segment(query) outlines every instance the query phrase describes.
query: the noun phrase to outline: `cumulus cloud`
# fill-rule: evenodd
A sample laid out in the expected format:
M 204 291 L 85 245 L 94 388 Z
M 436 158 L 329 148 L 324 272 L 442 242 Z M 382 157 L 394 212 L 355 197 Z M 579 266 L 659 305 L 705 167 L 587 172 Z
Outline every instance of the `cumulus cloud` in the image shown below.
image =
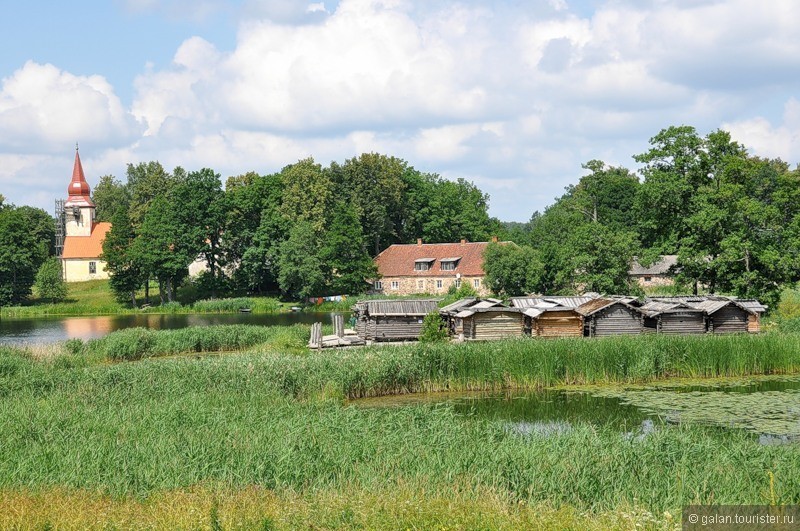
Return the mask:
M 491 213 L 504 219 L 523 220 L 544 207 L 582 174 L 581 163 L 598 158 L 616 165 L 633 166 L 631 155 L 645 151 L 648 139 L 664 127 L 687 122 L 703 132 L 724 126 L 757 154 L 797 160 L 800 106 L 795 99 L 800 59 L 800 36 L 792 26 L 800 17 L 800 4 L 792 0 L 757 2 L 753 0 L 610 0 L 590 3 L 573 0 L 504 1 L 489 5 L 479 0 L 325 0 L 244 0 L 240 6 L 236 45 L 229 50 L 199 36 L 185 38 L 167 68 L 148 67 L 135 78 L 135 98 L 129 109 L 124 108 L 102 76 L 76 76 L 50 65 L 29 63 L 5 79 L 0 97 L 0 138 L 6 151 L 49 150 L 89 135 L 98 145 L 90 172 L 124 174 L 124 163 L 158 159 L 167 166 L 212 167 L 226 176 L 252 170 L 267 173 L 310 154 L 323 164 L 372 150 L 402 157 L 423 171 L 471 179 L 492 195 Z M 156 3 L 146 0 L 125 0 L 130 10 L 166 14 L 185 5 L 185 0 Z M 0 176 L 5 182 L 31 172 L 31 160 L 14 159 Z M 231 5 L 219 0 L 205 0 L 197 10 L 217 14 Z M 764 110 L 775 106 L 785 109 L 776 116 Z
M 761 116 L 746 120 L 722 124 L 722 128 L 730 132 L 732 136 L 754 153 L 771 158 L 780 158 L 786 161 L 795 162 L 800 161 L 800 101 L 794 98 L 790 98 L 785 105 L 781 123 L 773 125 L 769 120 Z
M 30 61 L 3 81 L 0 93 L 0 145 L 15 152 L 24 152 L 32 150 L 52 150 L 77 141 L 83 141 L 92 143 L 123 142 L 131 140 L 137 132 L 138 125 L 130 114 L 122 105 L 110 84 L 101 75 L 78 76 L 65 72 L 50 64 L 40 64 Z

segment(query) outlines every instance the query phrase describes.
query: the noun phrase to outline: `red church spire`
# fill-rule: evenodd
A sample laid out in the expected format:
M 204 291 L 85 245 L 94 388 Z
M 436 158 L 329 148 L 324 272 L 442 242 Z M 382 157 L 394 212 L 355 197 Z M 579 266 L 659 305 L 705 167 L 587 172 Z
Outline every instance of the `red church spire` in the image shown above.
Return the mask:
M 95 207 L 90 197 L 90 188 L 85 178 L 78 150 L 78 146 L 76 142 L 76 150 L 74 166 L 71 181 L 68 188 L 68 198 L 64 206 L 86 206 Z

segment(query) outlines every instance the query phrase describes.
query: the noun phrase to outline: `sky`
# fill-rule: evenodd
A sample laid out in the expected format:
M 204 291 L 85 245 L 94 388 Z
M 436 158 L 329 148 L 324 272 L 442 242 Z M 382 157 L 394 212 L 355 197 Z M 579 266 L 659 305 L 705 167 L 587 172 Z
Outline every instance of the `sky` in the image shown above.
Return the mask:
M 127 164 L 158 160 L 167 168 L 212 168 L 224 178 L 252 171 L 267 175 L 310 155 L 323 166 L 371 151 L 400 157 L 419 170 L 469 180 L 490 195 L 490 214 L 506 221 L 528 221 L 586 173 L 580 165 L 592 159 L 637 170 L 633 155 L 647 151 L 649 139 L 670 125 L 692 125 L 703 135 L 721 127 L 756 155 L 800 163 L 800 3 L 795 0 L 323 0 L 82 0 L 75 2 L 33 0 L 6 3 L 0 25 L 0 192 L 11 204 L 36 206 L 52 212 L 55 199 L 65 198 L 77 141 L 89 185 L 108 173 L 124 181 Z

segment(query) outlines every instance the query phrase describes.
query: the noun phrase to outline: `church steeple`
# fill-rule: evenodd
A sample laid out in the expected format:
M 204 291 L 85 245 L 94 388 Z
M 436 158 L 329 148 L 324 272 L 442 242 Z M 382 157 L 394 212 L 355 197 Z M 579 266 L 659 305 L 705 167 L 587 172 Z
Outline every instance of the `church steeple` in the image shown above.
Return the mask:
M 95 211 L 95 206 L 91 199 L 91 193 L 89 185 L 85 178 L 78 150 L 77 143 L 72 178 L 68 188 L 68 197 L 64 204 L 65 214 L 65 228 L 66 236 L 90 236 L 94 227 Z
M 76 206 L 81 207 L 93 207 L 95 206 L 91 200 L 90 194 L 91 194 L 88 182 L 86 181 L 78 149 L 78 145 L 76 142 L 76 149 L 75 158 L 71 181 L 68 187 L 68 198 L 64 207 Z

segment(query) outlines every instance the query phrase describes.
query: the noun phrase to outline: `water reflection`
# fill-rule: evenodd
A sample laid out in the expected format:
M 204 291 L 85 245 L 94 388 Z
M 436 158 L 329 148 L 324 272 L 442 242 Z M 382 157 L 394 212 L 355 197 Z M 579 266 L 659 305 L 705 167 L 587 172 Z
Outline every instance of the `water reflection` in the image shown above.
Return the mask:
M 294 313 L 264 314 L 241 313 L 237 314 L 146 314 L 84 317 L 50 317 L 30 319 L 0 319 L 0 344 L 15 344 L 50 343 L 75 338 L 86 340 L 101 337 L 113 331 L 133 327 L 143 327 L 153 329 L 176 329 L 194 326 L 207 326 L 223 324 L 249 324 L 267 326 L 279 325 L 308 324 L 315 322 L 331 323 L 331 313 L 303 312 Z

